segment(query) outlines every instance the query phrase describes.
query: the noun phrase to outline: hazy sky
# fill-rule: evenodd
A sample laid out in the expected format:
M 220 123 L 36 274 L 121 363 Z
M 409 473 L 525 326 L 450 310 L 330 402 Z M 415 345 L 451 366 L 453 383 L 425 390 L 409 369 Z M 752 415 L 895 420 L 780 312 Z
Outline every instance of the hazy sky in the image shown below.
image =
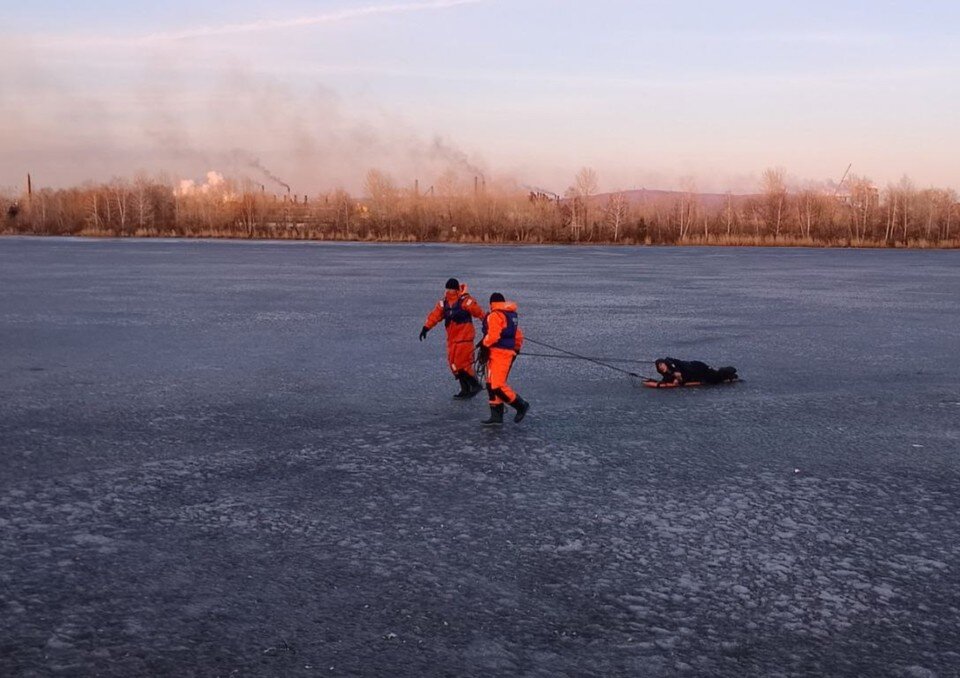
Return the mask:
M 60 185 L 145 171 L 199 179 L 209 170 L 256 178 L 256 161 L 304 193 L 342 185 L 358 191 L 366 168 L 383 167 L 399 180 L 429 183 L 447 167 L 465 176 L 480 172 L 562 192 L 584 164 L 597 170 L 602 188 L 673 188 L 690 176 L 701 190 L 753 191 L 764 167 L 782 166 L 795 181 L 837 179 L 848 165 L 882 185 L 909 174 L 917 184 L 960 188 L 960 2 L 755 1 L 697 2 L 489 0 L 382 2 L 378 0 L 183 2 L 0 0 L 0 186 L 18 186 L 27 170 L 43 185 Z

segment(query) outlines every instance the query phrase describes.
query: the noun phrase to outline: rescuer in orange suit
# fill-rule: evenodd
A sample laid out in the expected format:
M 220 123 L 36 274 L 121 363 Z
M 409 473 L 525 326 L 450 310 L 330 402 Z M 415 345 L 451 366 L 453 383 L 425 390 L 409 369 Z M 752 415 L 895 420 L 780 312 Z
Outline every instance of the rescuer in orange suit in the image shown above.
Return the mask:
M 516 410 L 514 420 L 517 424 L 522 421 L 530 407 L 529 403 L 521 398 L 506 382 L 513 363 L 522 348 L 523 334 L 519 326 L 516 302 L 507 302 L 501 293 L 493 293 L 490 298 L 491 309 L 483 321 L 484 335 L 479 345 L 481 362 L 487 362 L 487 390 L 489 395 L 490 417 L 481 423 L 488 425 L 502 425 L 505 407 L 504 403 L 508 404 Z
M 461 285 L 457 279 L 451 277 L 445 284 L 445 295 L 428 315 L 419 335 L 420 342 L 427 336 L 427 332 L 443 320 L 446 329 L 448 365 L 461 386 L 460 392 L 453 396 L 457 399 L 471 399 L 484 389 L 476 378 L 473 366 L 475 329 L 473 323 L 474 318 L 483 319 L 484 311 L 468 292 L 467 285 Z

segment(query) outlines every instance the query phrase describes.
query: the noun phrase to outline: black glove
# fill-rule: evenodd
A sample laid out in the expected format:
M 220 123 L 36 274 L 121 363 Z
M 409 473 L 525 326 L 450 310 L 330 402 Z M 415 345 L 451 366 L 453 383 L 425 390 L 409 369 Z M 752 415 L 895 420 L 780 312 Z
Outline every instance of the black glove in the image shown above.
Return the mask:
M 485 364 L 489 361 L 490 353 L 490 349 L 482 344 L 482 341 L 478 346 L 478 359 L 481 364 Z
M 427 335 L 429 330 L 426 326 L 423 326 L 420 332 L 419 336 L 419 340 L 422 341 L 426 338 Z

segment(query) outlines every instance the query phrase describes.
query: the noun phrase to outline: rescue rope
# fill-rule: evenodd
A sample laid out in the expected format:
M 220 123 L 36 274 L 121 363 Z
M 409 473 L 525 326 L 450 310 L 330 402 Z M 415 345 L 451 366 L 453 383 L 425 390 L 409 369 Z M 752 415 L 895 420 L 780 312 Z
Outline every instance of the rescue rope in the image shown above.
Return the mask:
M 593 363 L 638 379 L 651 379 L 638 373 L 623 369 L 594 358 L 575 353 L 550 344 L 525 337 L 524 341 L 565 354 L 568 357 L 582 360 Z M 521 351 L 521 355 L 535 355 L 522 352 Z M 544 356 L 541 357 L 564 357 L 562 356 Z
M 473 365 L 475 373 L 475 377 L 481 384 L 485 385 L 486 381 L 487 365 L 486 361 L 481 361 L 477 350 Z
M 619 363 L 642 364 L 656 362 L 653 360 L 639 360 L 618 358 L 600 357 L 593 357 L 590 359 L 611 363 Z M 574 360 L 581 359 L 579 356 L 538 353 L 524 351 L 520 354 L 527 357 L 539 357 L 563 359 L 570 359 Z

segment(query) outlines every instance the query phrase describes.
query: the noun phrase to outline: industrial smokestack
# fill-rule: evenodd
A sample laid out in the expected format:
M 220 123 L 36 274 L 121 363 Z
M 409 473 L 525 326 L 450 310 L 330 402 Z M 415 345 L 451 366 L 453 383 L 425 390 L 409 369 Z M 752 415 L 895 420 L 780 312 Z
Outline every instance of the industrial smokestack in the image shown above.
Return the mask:
M 474 178 L 474 189 L 475 195 L 478 194 L 479 190 L 479 179 L 476 175 Z
M 414 195 L 415 197 L 419 197 L 419 179 L 415 179 L 414 190 Z
M 30 173 L 27 173 L 26 182 L 27 194 L 28 204 L 32 199 L 32 179 Z
M 247 165 L 256 169 L 269 179 L 284 188 L 289 196 L 291 192 L 291 186 L 285 182 L 276 175 L 271 172 L 270 170 L 263 166 L 257 157 L 247 161 Z

